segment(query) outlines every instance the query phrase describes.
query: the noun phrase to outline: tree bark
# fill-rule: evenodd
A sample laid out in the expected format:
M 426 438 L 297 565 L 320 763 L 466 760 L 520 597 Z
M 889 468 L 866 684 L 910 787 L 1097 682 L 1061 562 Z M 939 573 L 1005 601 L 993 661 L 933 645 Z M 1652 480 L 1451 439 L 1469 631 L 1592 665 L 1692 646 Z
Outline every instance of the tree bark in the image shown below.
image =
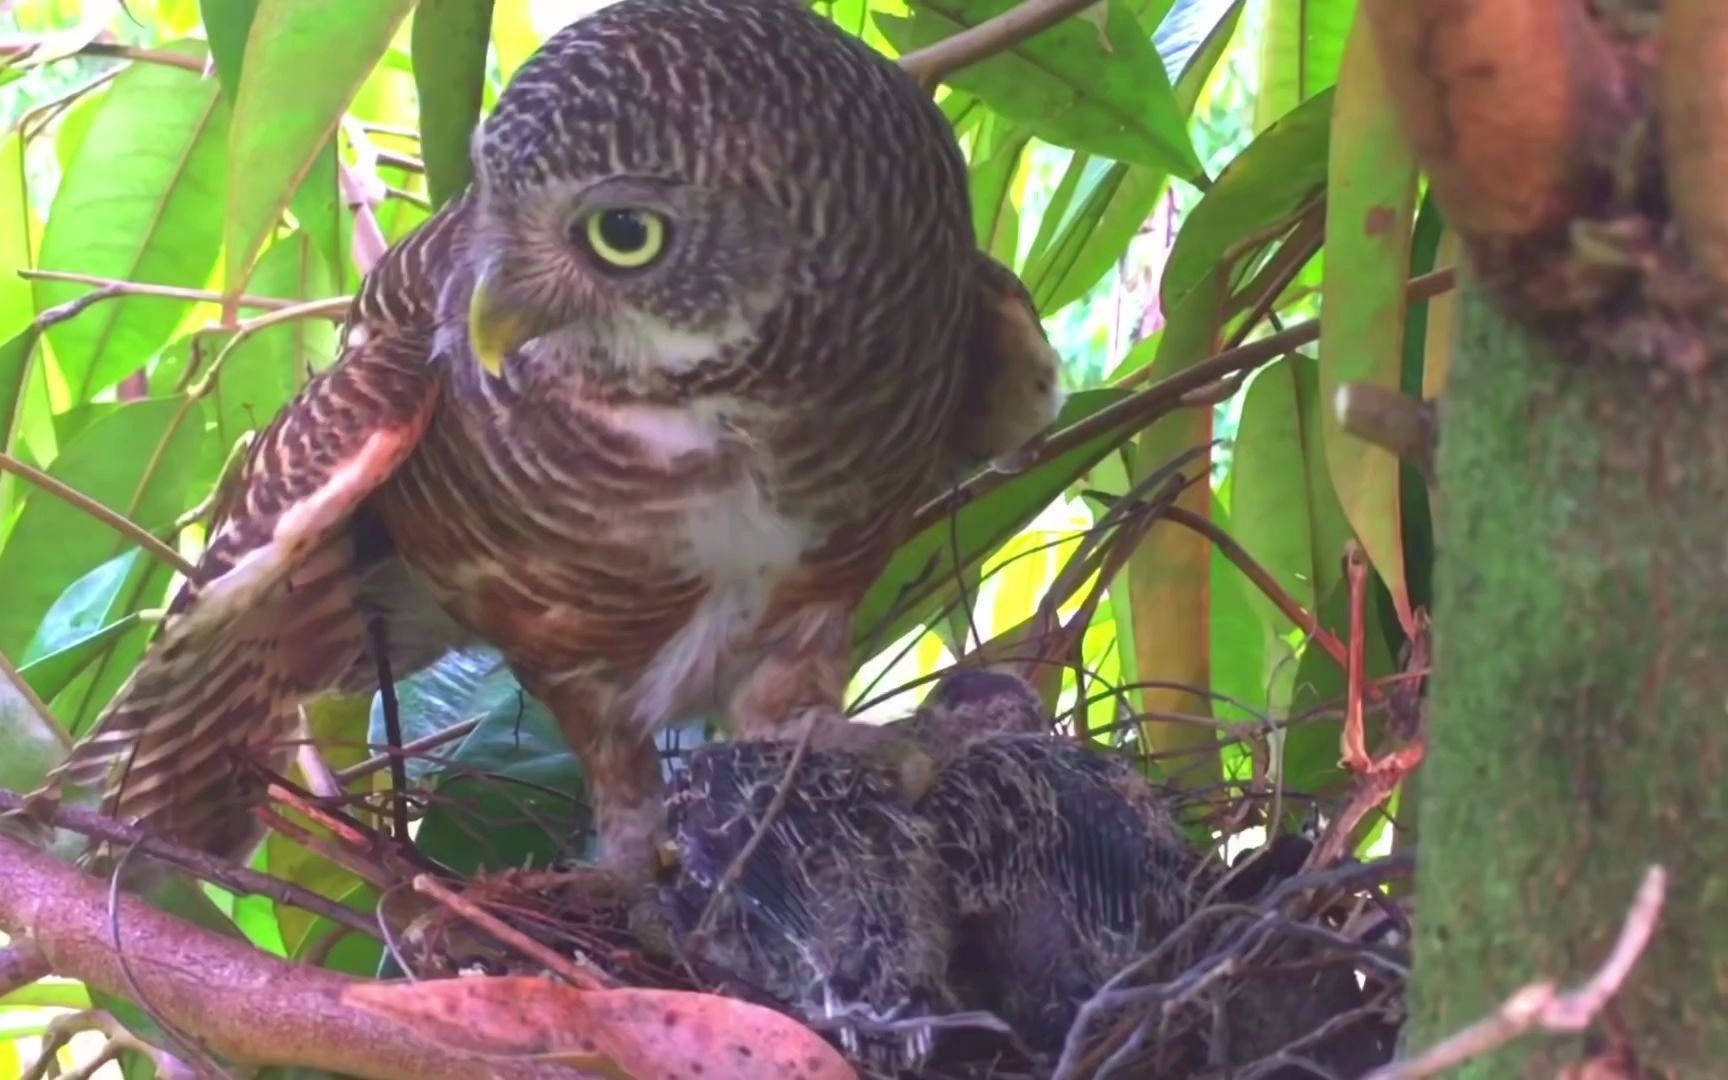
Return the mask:
M 1544 975 L 1571 984 L 1602 962 L 1647 865 L 1660 862 L 1669 872 L 1669 897 L 1651 947 L 1590 1035 L 1581 1040 L 1533 1036 L 1475 1063 L 1458 1075 L 1485 1078 L 1544 1076 L 1610 1046 L 1632 1051 L 1645 1076 L 1719 1076 L 1728 1061 L 1728 598 L 1728 367 L 1719 355 L 1703 375 L 1687 379 L 1611 354 L 1588 358 L 1549 345 L 1505 319 L 1470 286 L 1460 305 L 1458 348 L 1441 412 L 1432 737 L 1419 809 L 1423 843 L 1410 1046 L 1425 1046 L 1494 1009 L 1513 988 Z

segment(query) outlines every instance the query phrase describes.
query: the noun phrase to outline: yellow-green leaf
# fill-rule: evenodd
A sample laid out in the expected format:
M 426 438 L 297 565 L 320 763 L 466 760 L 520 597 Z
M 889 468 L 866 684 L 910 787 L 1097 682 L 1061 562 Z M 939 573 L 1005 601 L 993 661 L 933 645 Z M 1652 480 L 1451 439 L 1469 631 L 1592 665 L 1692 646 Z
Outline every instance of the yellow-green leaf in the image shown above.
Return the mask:
M 229 154 L 229 198 L 225 233 L 227 246 L 226 285 L 231 295 L 240 292 L 266 239 L 337 126 L 345 109 L 389 44 L 398 25 L 414 4 L 412 0 L 261 0 L 250 28 L 235 106 Z
M 1365 19 L 1352 35 L 1335 95 L 1330 152 L 1321 346 L 1321 384 L 1324 401 L 1331 402 L 1341 382 L 1371 382 L 1395 391 L 1401 388 L 1406 310 L 1405 281 L 1409 266 L 1417 171 L 1411 151 L 1399 130 Z M 1397 458 L 1344 432 L 1329 407 L 1323 422 L 1326 455 L 1332 480 L 1345 515 L 1390 593 L 1403 626 L 1411 626 L 1404 563 L 1399 495 L 1400 464 Z

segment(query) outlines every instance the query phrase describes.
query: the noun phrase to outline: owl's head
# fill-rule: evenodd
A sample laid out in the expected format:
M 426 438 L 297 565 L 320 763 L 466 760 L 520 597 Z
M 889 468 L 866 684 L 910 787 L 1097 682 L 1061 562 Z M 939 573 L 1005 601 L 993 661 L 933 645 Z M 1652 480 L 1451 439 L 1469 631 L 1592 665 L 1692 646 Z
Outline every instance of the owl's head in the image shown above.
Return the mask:
M 558 32 L 517 73 L 473 141 L 477 214 L 470 241 L 476 280 L 468 308 L 469 338 L 477 358 L 495 375 L 511 352 L 542 353 L 638 384 L 718 383 L 811 350 L 776 347 L 813 331 L 812 297 L 842 295 L 849 310 L 867 310 L 871 296 L 906 288 L 926 254 L 915 239 L 919 216 L 941 213 L 963 225 L 963 172 L 951 169 L 952 137 L 932 104 L 888 62 L 792 0 L 722 3 L 715 0 L 623 0 Z M 935 200 L 902 197 L 917 189 L 946 196 Z

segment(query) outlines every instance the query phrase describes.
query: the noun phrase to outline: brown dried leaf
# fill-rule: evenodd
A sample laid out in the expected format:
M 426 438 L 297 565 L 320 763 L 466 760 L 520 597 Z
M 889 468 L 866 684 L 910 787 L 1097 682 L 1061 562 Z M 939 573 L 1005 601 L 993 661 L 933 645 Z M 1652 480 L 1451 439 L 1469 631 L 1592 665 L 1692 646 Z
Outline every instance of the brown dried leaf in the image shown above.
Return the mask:
M 583 991 L 538 977 L 432 979 L 416 983 L 355 984 L 343 998 L 354 1007 L 413 1027 L 429 1039 L 473 1053 L 570 1065 L 600 1076 L 626 1078 L 745 1080 L 768 1076 L 799 1080 L 856 1080 L 856 1073 L 824 1039 L 790 1018 L 766 1008 L 720 996 L 680 991 L 637 989 Z

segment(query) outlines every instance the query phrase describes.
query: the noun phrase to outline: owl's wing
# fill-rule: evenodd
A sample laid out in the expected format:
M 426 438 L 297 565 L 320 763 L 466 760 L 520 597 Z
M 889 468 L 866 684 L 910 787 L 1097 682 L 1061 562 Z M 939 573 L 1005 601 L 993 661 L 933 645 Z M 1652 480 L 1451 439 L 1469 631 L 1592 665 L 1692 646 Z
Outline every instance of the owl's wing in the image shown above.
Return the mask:
M 1007 471 L 1017 468 L 1019 452 L 1032 447 L 1056 417 L 1063 403 L 1059 356 L 1047 339 L 1031 296 L 1016 274 L 983 252 L 975 252 L 972 267 L 972 321 L 966 336 L 962 382 L 948 455 L 955 467 L 967 471 L 989 462 Z
M 355 602 L 366 546 L 355 516 L 363 501 L 414 452 L 440 395 L 441 379 L 431 361 L 437 283 L 413 273 L 434 268 L 426 249 L 447 246 L 450 216 L 435 219 L 386 255 L 356 298 L 339 363 L 317 376 L 264 430 L 221 499 L 206 552 L 178 593 L 144 657 L 95 726 L 28 801 L 57 801 L 66 786 L 99 790 L 101 810 L 180 843 L 234 857 L 243 856 L 260 835 L 246 811 L 263 797 L 263 770 L 282 772 L 293 754 L 300 703 L 340 682 L 366 653 L 365 621 Z

